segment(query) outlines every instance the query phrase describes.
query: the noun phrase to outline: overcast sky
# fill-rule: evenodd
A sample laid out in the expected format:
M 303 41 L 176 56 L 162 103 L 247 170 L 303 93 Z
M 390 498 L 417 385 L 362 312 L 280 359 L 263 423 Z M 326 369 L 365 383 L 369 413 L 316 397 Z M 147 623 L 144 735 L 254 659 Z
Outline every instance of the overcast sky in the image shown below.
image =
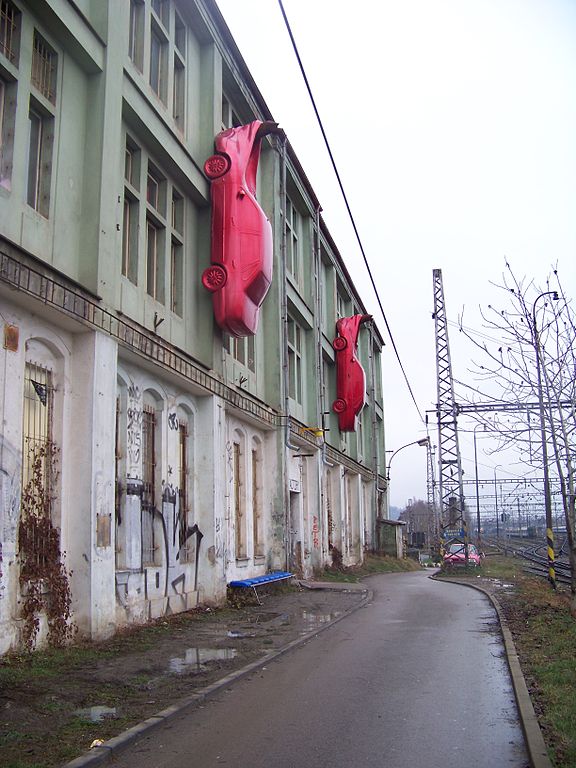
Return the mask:
M 576 2 L 572 0 L 378 0 L 282 0 L 373 273 L 384 310 L 421 414 L 433 408 L 437 400 L 433 308 L 432 269 L 442 269 L 447 315 L 454 323 L 465 306 L 467 325 L 480 329 L 477 307 L 495 300 L 490 282 L 502 278 L 505 256 L 518 276 L 526 275 L 541 283 L 557 263 L 567 296 L 576 297 Z M 410 395 L 387 334 L 276 0 L 216 0 L 275 119 L 286 132 L 323 206 L 323 215 L 364 300 L 386 341 L 383 359 L 386 447 L 392 451 L 427 434 Z M 391 504 L 403 507 L 409 498 L 426 498 L 426 451 L 415 444 L 395 455 L 391 467 Z M 450 339 L 454 377 L 468 380 L 471 351 L 453 328 Z M 464 433 L 461 437 L 462 464 L 471 477 L 474 473 L 472 440 Z M 502 459 L 479 452 L 480 477 L 490 477 Z M 429 414 L 432 442 L 437 443 L 435 416 Z

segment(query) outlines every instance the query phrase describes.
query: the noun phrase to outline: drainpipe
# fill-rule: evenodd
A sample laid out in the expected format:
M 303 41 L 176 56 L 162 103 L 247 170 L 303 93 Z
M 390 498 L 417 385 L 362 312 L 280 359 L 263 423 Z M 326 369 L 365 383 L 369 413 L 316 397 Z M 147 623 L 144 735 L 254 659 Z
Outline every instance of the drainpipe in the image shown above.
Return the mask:
M 376 525 L 378 506 L 378 431 L 376 409 L 376 398 L 374 348 L 374 325 L 370 322 L 369 331 L 369 341 L 370 387 L 371 391 L 370 393 L 372 409 L 371 429 L 372 433 L 373 459 L 374 483 L 373 498 L 375 519 L 374 517 L 373 543 L 375 549 L 377 541 L 377 523 Z
M 322 340 L 322 310 L 323 306 L 322 293 L 322 271 L 321 252 L 320 219 L 321 207 L 317 204 L 315 212 L 315 240 L 314 244 L 315 250 L 314 258 L 315 270 L 315 324 L 317 353 L 316 357 L 318 389 L 317 394 L 317 424 L 324 429 L 325 394 Z M 323 510 L 324 512 L 324 492 L 322 466 L 331 466 L 326 459 L 326 443 L 324 430 L 322 435 L 322 443 L 320 453 L 322 463 L 318 466 L 319 488 L 319 496 L 320 504 L 318 518 L 318 524 L 321 547 L 321 559 L 323 560 L 325 548 L 325 536 Z
M 290 419 L 288 373 L 288 306 L 286 282 L 286 246 L 287 242 L 286 219 L 286 136 L 282 133 L 280 156 L 280 183 L 281 217 L 280 273 L 279 277 L 281 297 L 281 318 L 283 337 L 281 345 L 282 393 L 284 404 L 284 443 L 287 449 L 284 456 L 284 463 L 285 467 L 284 478 L 284 539 L 286 566 L 286 570 L 290 569 L 291 536 L 290 531 L 290 492 L 289 488 L 288 451 L 292 450 L 299 450 L 299 446 L 292 444 L 290 440 Z

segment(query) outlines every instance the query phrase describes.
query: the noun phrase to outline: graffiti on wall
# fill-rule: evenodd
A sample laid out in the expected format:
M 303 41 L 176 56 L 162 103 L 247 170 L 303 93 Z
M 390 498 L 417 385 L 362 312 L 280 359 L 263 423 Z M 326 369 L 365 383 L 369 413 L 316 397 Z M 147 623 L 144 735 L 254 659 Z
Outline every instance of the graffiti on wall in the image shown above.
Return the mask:
M 4 589 L 4 560 L 14 558 L 15 552 L 16 533 L 20 507 L 21 465 L 22 460 L 20 451 L 15 448 L 6 438 L 0 435 L 0 598 Z
M 127 419 L 127 473 L 128 477 L 138 477 L 140 472 L 141 447 L 142 433 L 142 415 L 141 394 L 138 386 L 131 384 L 128 388 Z

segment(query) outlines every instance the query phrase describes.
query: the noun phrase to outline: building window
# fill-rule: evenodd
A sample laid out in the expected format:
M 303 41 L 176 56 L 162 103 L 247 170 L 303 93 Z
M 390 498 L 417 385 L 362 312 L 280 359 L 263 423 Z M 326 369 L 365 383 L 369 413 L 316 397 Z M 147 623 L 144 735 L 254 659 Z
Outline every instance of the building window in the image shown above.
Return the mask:
M 302 399 L 303 386 L 302 382 L 303 370 L 302 352 L 303 332 L 302 328 L 294 319 L 289 317 L 287 325 L 288 359 L 288 383 L 289 397 L 296 401 L 297 403 L 302 404 Z
M 177 53 L 175 53 L 174 58 L 173 98 L 173 115 L 174 121 L 178 129 L 183 133 L 185 125 L 184 119 L 185 117 L 185 68 Z
M 146 244 L 147 264 L 147 293 L 158 302 L 164 303 L 165 299 L 165 237 L 166 231 L 165 222 L 161 220 L 165 214 L 165 204 L 166 182 L 160 175 L 158 171 L 149 164 L 147 179 L 147 188 L 146 192 L 147 204 Z
M 14 5 L 10 0 L 0 0 L 0 53 L 9 61 L 16 66 L 18 65 L 20 42 L 20 14 Z
M 240 119 L 234 110 L 226 95 L 222 94 L 222 130 L 240 126 L 242 124 Z
M 142 414 L 142 478 L 143 482 L 142 491 L 141 525 L 142 531 L 142 562 L 143 566 L 154 564 L 156 559 L 155 527 L 154 523 L 156 496 L 156 453 L 157 449 L 156 438 L 156 416 L 154 408 L 150 406 L 144 406 Z
M 340 292 L 337 292 L 337 306 L 336 310 L 338 319 L 342 318 L 347 316 L 347 303 L 346 301 Z
M 138 241 L 139 205 L 138 192 L 140 185 L 141 152 L 138 146 L 127 137 L 125 146 L 124 171 L 125 182 L 123 220 L 122 259 L 122 274 L 134 284 L 138 284 Z
M 163 25 L 166 29 L 168 27 L 169 19 L 169 12 L 170 8 L 169 4 L 169 0 L 152 0 L 151 6 L 158 19 Z
M 255 374 L 255 338 L 252 336 L 238 338 L 226 334 L 224 341 L 224 345 L 227 352 L 236 360 Z
M 175 48 L 184 60 L 186 56 L 186 26 L 177 12 L 175 15 Z
M 127 138 L 125 148 L 125 180 L 133 189 L 138 190 L 140 187 L 140 161 L 141 153 L 139 148 Z
M 151 29 L 150 48 L 150 65 L 149 82 L 152 89 L 164 104 L 166 104 L 167 98 L 167 82 L 168 42 L 158 25 L 153 24 Z
M 264 547 L 262 501 L 262 470 L 261 465 L 262 463 L 260 447 L 252 449 L 252 497 L 253 519 L 253 544 L 255 557 L 262 557 L 265 553 Z
M 291 200 L 287 196 L 286 201 L 286 265 L 287 271 L 298 284 L 300 274 L 299 234 L 300 228 L 300 214 L 294 206 Z
M 138 230 L 138 212 L 139 208 L 137 200 L 133 199 L 128 192 L 125 192 L 124 204 L 123 223 L 122 260 L 122 274 L 130 280 L 135 286 L 137 283 L 138 255 L 138 246 L 137 242 Z
M 51 173 L 53 139 L 54 121 L 52 116 L 43 114 L 40 110 L 35 108 L 31 101 L 29 113 L 28 166 L 27 181 L 27 201 L 30 206 L 47 218 L 49 214 Z
M 181 317 L 183 316 L 184 278 L 184 249 L 183 238 L 184 198 L 174 189 L 172 195 L 171 218 L 171 243 L 170 266 L 170 307 L 171 311 Z
M 139 0 L 130 0 L 129 57 L 141 73 L 143 69 L 143 59 L 144 17 L 144 4 Z
M 22 525 L 26 526 L 26 520 L 52 520 L 56 473 L 55 469 L 56 451 L 53 440 L 54 392 L 51 369 L 28 361 L 25 366 L 24 385 L 22 464 Z M 45 535 L 45 530 L 39 525 L 29 524 L 20 534 L 20 546 L 24 551 L 23 568 L 31 575 L 45 574 L 50 560 L 50 543 Z
M 246 532 L 245 509 L 244 459 L 241 443 L 235 441 L 233 444 L 233 474 L 234 490 L 233 499 L 234 507 L 236 556 L 237 560 L 246 558 Z
M 31 80 L 32 85 L 37 89 L 40 94 L 53 104 L 56 104 L 56 86 L 57 64 L 57 55 L 37 31 L 34 32 L 32 63 Z
M 179 545 L 179 559 L 181 563 L 189 562 L 191 540 L 187 536 L 189 524 L 189 495 L 188 491 L 189 473 L 189 461 L 188 457 L 189 445 L 189 441 L 188 424 L 181 416 L 178 421 L 179 453 L 178 482 L 179 482 L 178 493 L 179 504 L 178 515 Z
M 152 298 L 161 303 L 164 303 L 164 270 L 163 231 L 154 221 L 148 218 L 147 223 L 147 241 L 146 245 L 147 259 L 147 292 Z
M 16 111 L 16 95 L 17 83 L 6 81 L 0 78 L 0 185 L 6 189 L 11 189 L 11 182 L 13 161 L 15 117 Z

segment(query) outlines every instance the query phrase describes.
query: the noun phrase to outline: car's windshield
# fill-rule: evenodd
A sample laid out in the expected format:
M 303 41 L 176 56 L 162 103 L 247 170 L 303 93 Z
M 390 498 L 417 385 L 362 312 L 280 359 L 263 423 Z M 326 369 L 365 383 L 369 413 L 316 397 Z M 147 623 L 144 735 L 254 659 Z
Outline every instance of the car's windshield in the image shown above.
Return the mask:
M 464 554 L 465 549 L 463 543 L 454 544 L 450 545 L 450 553 L 460 553 Z M 468 549 L 469 554 L 477 554 L 476 546 L 469 544 Z

